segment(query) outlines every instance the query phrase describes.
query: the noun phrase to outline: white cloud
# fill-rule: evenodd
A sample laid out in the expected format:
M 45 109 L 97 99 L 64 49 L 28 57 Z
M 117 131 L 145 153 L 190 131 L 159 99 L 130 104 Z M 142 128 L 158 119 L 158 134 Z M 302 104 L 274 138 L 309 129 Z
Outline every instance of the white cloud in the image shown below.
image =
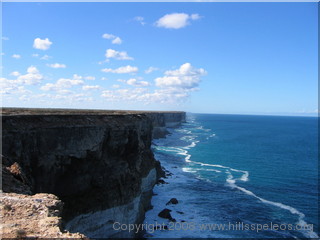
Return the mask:
M 1 56 L 4 56 L 6 54 L 2 52 L 1 51 Z
M 27 73 L 25 75 L 21 75 L 20 73 L 16 71 L 11 73 L 10 75 L 18 78 L 12 79 L 0 78 L 0 92 L 2 95 L 15 94 L 20 94 L 32 93 L 28 90 L 26 90 L 24 85 L 35 85 L 41 82 L 43 78 L 43 77 L 39 72 L 37 68 L 33 66 L 31 66 L 27 69 Z
M 55 68 L 66 68 L 66 65 L 65 64 L 55 63 L 53 64 L 47 64 L 48 67 Z
M 173 29 L 177 29 L 182 28 L 190 24 L 190 20 L 196 20 L 200 18 L 200 15 L 198 14 L 193 14 L 189 15 L 185 13 L 173 13 L 171 14 L 167 14 L 162 17 L 156 21 L 155 25 L 158 27 L 169 28 Z
M 120 85 L 116 84 L 114 84 L 113 83 L 112 88 L 120 88 Z
M 91 85 L 86 85 L 81 88 L 86 91 L 91 90 L 96 90 L 102 88 L 98 85 L 93 85 L 95 86 Z
M 17 54 L 13 54 L 12 57 L 12 58 L 19 59 L 21 58 L 21 55 Z
M 0 95 L 18 94 L 22 94 L 29 93 L 30 91 L 25 89 L 25 87 L 23 86 L 21 86 L 22 82 L 20 82 L 17 80 L 11 80 L 4 78 L 0 78 Z
M 152 102 L 165 104 L 166 103 L 175 104 L 179 104 L 183 102 L 189 97 L 189 93 L 179 90 L 172 88 L 168 88 L 170 89 L 157 89 L 153 92 L 142 94 L 144 95 L 139 96 L 137 100 L 140 101 L 148 103 Z
M 107 90 L 103 91 L 101 96 L 108 101 L 139 102 L 146 104 L 154 103 L 171 104 L 175 104 L 179 105 L 187 100 L 192 92 L 197 91 L 202 77 L 207 73 L 203 68 L 195 68 L 189 62 L 181 65 L 178 69 L 165 71 L 164 76 L 155 79 L 156 87 L 154 90 L 147 88 L 151 85 L 148 82 L 139 80 L 135 78 L 132 78 L 128 80 L 118 79 L 118 81 L 135 87 L 133 88 L 120 88 L 120 85 L 112 85 L 113 90 Z M 108 68 L 107 72 L 115 71 Z
M 58 79 L 56 83 L 48 83 L 42 86 L 40 89 L 44 91 L 60 91 L 76 86 L 84 84 L 83 80 L 82 79 L 81 81 L 82 77 L 76 74 L 74 74 L 72 79 L 68 79 L 62 78 Z
M 105 63 L 111 61 L 108 59 L 103 60 L 105 61 L 99 61 L 98 64 L 101 65 Z
M 136 102 L 142 102 L 146 104 L 153 103 L 163 103 L 178 104 L 184 101 L 188 96 L 188 94 L 177 91 L 165 89 L 157 89 L 151 93 L 147 88 L 143 88 L 139 87 L 141 88 L 128 89 L 106 90 L 102 92 L 102 97 L 109 101 L 113 101 Z
M 106 33 L 101 36 L 106 39 L 112 40 L 112 44 L 121 44 L 122 42 L 121 38 L 112 34 L 110 34 Z
M 115 35 L 105 33 L 105 34 L 102 35 L 103 38 L 108 39 L 113 39 L 117 36 L 113 36 Z
M 144 18 L 140 16 L 138 16 L 133 19 L 138 22 L 142 25 L 143 25 L 147 24 L 144 22 Z
M 185 89 L 191 89 L 195 88 L 199 85 L 200 81 L 200 77 L 206 74 L 206 72 L 203 68 L 197 69 L 193 67 L 192 67 L 190 63 L 186 63 L 182 65 L 181 65 L 179 69 L 165 72 L 165 76 L 161 77 L 155 79 L 156 85 L 156 86 L 161 87 L 169 87 Z
M 101 80 L 106 81 L 104 80 L 109 80 L 105 77 L 101 77 Z
M 34 42 L 33 47 L 36 49 L 45 50 L 49 49 L 52 44 L 52 43 L 48 38 L 44 39 L 37 38 L 33 40 L 35 41 Z
M 133 66 L 128 65 L 126 66 L 120 67 L 116 69 L 107 68 L 100 70 L 107 73 L 111 72 L 110 73 L 124 74 L 127 73 L 135 73 L 139 70 L 138 69 L 137 67 L 133 67 Z
M 154 67 L 150 67 L 144 71 L 146 72 L 144 73 L 148 74 L 152 73 L 152 72 L 160 69 Z
M 46 54 L 41 57 L 40 56 L 39 54 L 35 53 L 31 55 L 33 56 L 31 57 L 39 58 L 39 56 L 41 60 L 48 60 L 53 57 L 50 57 L 52 56 L 46 55 Z
M 4 37 L 4 35 L 1 39 L 6 41 L 10 39 L 8 37 Z
M 201 18 L 202 17 L 198 14 L 191 14 L 190 18 L 193 20 L 197 20 Z
M 15 72 L 11 72 L 10 75 L 13 76 L 17 77 L 21 75 L 18 71 L 13 71 Z
M 31 99 L 29 95 L 23 95 L 19 97 L 19 100 L 24 101 L 30 101 Z
M 73 79 L 79 80 L 83 79 L 83 77 L 79 75 L 75 74 L 73 74 Z
M 103 91 L 101 96 L 107 99 L 107 100 L 116 101 L 138 101 L 138 98 L 149 90 L 145 89 L 147 88 L 136 88 L 132 89 L 123 89 L 111 90 L 107 90 Z
M 145 87 L 150 85 L 149 82 L 143 81 L 138 81 L 137 79 L 133 78 L 130 79 L 125 82 L 129 85 L 135 86 L 138 87 Z
M 122 40 L 118 37 L 117 37 L 111 42 L 114 44 L 121 44 L 122 42 Z
M 43 56 L 39 59 L 43 60 L 47 60 L 53 57 L 46 55 Z
M 43 81 L 43 76 L 36 67 L 32 66 L 30 66 L 27 70 L 27 74 L 23 75 L 20 75 L 17 79 L 18 82 L 23 83 L 27 85 L 33 85 L 41 83 L 42 79 Z
M 109 58 L 113 58 L 119 60 L 133 60 L 133 58 L 128 56 L 127 52 L 123 51 L 122 52 L 111 49 L 107 49 L 105 55 L 107 59 Z
M 83 79 L 87 80 L 95 80 L 96 78 L 92 76 L 88 76 Z

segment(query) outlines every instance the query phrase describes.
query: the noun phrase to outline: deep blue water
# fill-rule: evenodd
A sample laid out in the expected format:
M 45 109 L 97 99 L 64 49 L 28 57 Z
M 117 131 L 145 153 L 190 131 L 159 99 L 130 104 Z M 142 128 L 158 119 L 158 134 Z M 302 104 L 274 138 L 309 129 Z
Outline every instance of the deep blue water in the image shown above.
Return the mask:
M 155 191 L 158 195 L 151 200 L 155 208 L 147 213 L 146 222 L 160 222 L 165 220 L 157 217 L 157 213 L 166 207 L 172 210 L 171 214 L 178 222 L 185 221 L 196 225 L 195 229 L 176 230 L 174 225 L 172 230 L 149 232 L 153 237 L 256 237 L 266 238 L 307 237 L 317 237 L 318 231 L 318 118 L 314 117 L 251 116 L 247 115 L 188 114 L 187 121 L 180 129 L 171 129 L 171 134 L 165 139 L 154 141 L 154 150 L 156 158 L 161 161 L 162 165 L 173 174 L 166 179 L 169 184 L 156 186 Z M 229 226 L 236 223 L 250 224 L 249 228 L 254 230 L 242 230 L 228 229 L 224 231 L 199 229 L 201 224 L 224 224 Z M 168 207 L 164 204 L 173 196 L 180 200 L 178 205 Z M 268 224 L 265 230 L 256 230 L 262 224 Z M 270 229 L 270 223 L 280 225 L 275 229 Z

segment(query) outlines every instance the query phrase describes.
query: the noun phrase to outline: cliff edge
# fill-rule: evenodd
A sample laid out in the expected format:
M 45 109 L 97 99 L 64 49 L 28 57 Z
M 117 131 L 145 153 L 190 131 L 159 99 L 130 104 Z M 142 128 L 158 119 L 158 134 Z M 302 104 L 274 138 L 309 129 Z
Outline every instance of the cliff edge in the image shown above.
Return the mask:
M 2 163 L 3 183 L 3 193 L 0 200 L 11 208 L 3 209 L 4 213 L 21 220 L 26 217 L 12 210 L 14 205 L 26 201 L 25 209 L 34 209 L 34 199 L 41 199 L 37 206 L 43 211 L 34 211 L 29 213 L 32 221 L 41 222 L 47 222 L 46 218 L 55 217 L 50 226 L 55 226 L 54 230 L 66 228 L 70 233 L 64 233 L 63 237 L 75 237 L 74 233 L 80 232 L 76 237 L 94 237 L 98 238 L 115 237 L 133 237 L 132 233 L 125 231 L 115 231 L 112 227 L 114 222 L 127 223 L 139 223 L 143 221 L 145 212 L 151 207 L 150 202 L 153 187 L 160 176 L 162 170 L 159 162 L 155 160 L 150 147 L 152 139 L 165 136 L 167 127 L 175 127 L 185 121 L 185 112 L 108 111 L 94 110 L 37 109 L 2 109 L 2 154 L 4 158 Z M 7 217 L 5 217 L 3 227 L 3 237 L 12 237 L 13 232 L 22 232 L 28 237 L 45 237 L 39 232 L 31 231 L 32 227 L 22 221 L 9 229 Z M 57 207 L 54 216 L 50 215 L 50 204 Z M 44 225 L 40 225 L 39 229 L 47 232 Z M 53 232 L 51 237 L 60 236 L 57 232 Z M 49 202 L 40 196 L 46 196 Z M 63 203 L 65 209 L 61 212 Z M 39 195 L 44 192 L 48 195 Z

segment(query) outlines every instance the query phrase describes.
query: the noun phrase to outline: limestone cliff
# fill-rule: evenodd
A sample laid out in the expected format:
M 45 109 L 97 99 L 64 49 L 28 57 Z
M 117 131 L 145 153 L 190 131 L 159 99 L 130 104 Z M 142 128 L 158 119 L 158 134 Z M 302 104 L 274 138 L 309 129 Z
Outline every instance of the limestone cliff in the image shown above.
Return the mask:
M 2 144 L 2 153 L 6 160 L 4 168 L 8 171 L 14 166 L 18 166 L 22 173 L 18 176 L 10 176 L 5 172 L 10 177 L 3 179 L 3 192 L 12 192 L 19 188 L 16 192 L 25 194 L 50 193 L 59 197 L 64 203 L 63 219 L 69 232 L 79 232 L 91 237 L 132 237 L 132 234 L 112 230 L 112 222 L 117 221 L 124 223 L 137 223 L 143 220 L 145 211 L 149 209 L 152 189 L 158 178 L 161 171 L 160 163 L 154 159 L 150 146 L 153 137 L 163 137 L 167 127 L 177 126 L 185 120 L 185 112 L 150 112 L 61 110 L 17 109 L 4 109 L 2 116 L 3 131 Z M 18 187 L 13 187 L 18 179 L 20 182 Z M 21 189 L 25 189 L 24 193 Z
M 153 138 L 163 138 L 168 133 L 167 128 L 170 127 L 177 127 L 181 125 L 181 123 L 185 122 L 186 120 L 186 116 L 184 112 L 183 113 L 179 112 L 154 112 L 152 113 L 146 113 L 146 115 L 150 118 L 153 123 Z

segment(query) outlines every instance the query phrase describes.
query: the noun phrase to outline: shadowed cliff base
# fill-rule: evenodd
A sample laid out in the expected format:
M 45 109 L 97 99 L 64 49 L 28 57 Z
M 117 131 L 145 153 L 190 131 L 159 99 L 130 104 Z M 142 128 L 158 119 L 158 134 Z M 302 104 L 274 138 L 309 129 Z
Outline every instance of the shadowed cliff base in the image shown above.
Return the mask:
M 166 133 L 166 127 L 176 127 L 185 121 L 185 112 L 118 111 L 104 110 L 46 109 L 30 109 L 4 108 L 2 112 L 3 132 L 3 155 L 5 159 L 2 163 L 4 176 L 2 201 L 9 205 L 18 204 L 24 199 L 33 198 L 33 194 L 45 193 L 58 196 L 65 204 L 63 214 L 61 213 L 62 205 L 56 201 L 59 206 L 55 216 L 44 213 L 47 217 L 57 217 L 54 223 L 57 228 L 61 227 L 61 215 L 69 232 L 80 232 L 89 237 L 134 237 L 124 232 L 117 232 L 112 230 L 112 222 L 119 220 L 129 223 L 139 223 L 143 221 L 145 212 L 149 209 L 153 186 L 162 174 L 160 163 L 155 160 L 150 147 L 152 138 L 163 137 Z M 44 237 L 30 230 L 30 225 L 21 220 L 18 224 L 4 223 L 4 229 L 10 230 L 4 237 L 15 237 L 18 232 L 24 231 L 26 237 Z M 18 219 L 25 218 L 24 214 L 16 215 L 14 211 L 9 210 L 5 213 Z M 30 221 L 38 221 L 34 210 L 31 215 Z M 19 197 L 11 197 L 13 193 L 19 194 Z M 56 237 L 57 232 L 46 237 Z M 45 233 L 46 227 L 41 227 Z

